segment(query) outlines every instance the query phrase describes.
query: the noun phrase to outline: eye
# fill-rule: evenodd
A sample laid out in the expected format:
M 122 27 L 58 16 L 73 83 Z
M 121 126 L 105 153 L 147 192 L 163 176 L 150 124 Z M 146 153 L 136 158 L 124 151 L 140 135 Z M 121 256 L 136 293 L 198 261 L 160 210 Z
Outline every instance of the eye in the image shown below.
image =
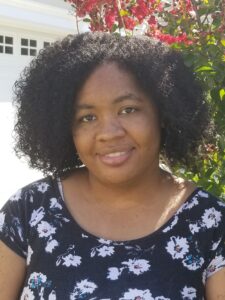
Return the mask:
M 120 113 L 121 114 L 128 114 L 133 113 L 137 111 L 137 109 L 133 107 L 125 107 L 127 108 L 123 108 Z
M 79 122 L 81 122 L 86 123 L 91 122 L 95 120 L 96 120 L 96 116 L 91 114 L 89 114 L 84 116 L 83 116 L 79 118 Z

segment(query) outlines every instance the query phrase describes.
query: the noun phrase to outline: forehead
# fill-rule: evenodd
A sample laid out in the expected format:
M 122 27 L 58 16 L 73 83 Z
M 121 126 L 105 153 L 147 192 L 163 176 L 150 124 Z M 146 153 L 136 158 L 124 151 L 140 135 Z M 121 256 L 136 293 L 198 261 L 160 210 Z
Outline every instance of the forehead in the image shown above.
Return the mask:
M 77 98 L 77 102 L 82 102 L 88 100 L 104 97 L 105 98 L 109 98 L 109 97 L 113 98 L 121 96 L 123 94 L 130 94 L 128 93 L 136 94 L 140 94 L 144 93 L 138 84 L 133 74 L 123 69 L 115 63 L 105 63 L 96 68 L 90 75 L 84 84 L 79 93 Z

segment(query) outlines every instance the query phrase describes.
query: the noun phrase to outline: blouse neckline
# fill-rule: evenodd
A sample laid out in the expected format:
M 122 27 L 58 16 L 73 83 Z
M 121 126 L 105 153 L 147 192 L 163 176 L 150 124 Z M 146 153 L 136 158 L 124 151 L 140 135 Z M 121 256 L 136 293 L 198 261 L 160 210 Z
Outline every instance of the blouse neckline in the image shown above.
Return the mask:
M 56 191 L 58 197 L 67 215 L 67 216 L 71 221 L 74 226 L 76 232 L 80 232 L 82 235 L 86 236 L 95 240 L 102 240 L 114 245 L 129 244 L 143 244 L 141 243 L 148 241 L 146 240 L 152 241 L 161 234 L 162 234 L 164 230 L 168 227 L 172 226 L 173 223 L 176 217 L 183 212 L 183 208 L 190 202 L 191 202 L 201 189 L 200 187 L 197 187 L 186 199 L 178 208 L 176 211 L 164 224 L 154 231 L 142 237 L 136 239 L 126 240 L 118 240 L 120 241 L 114 240 L 106 239 L 100 236 L 95 235 L 89 232 L 80 226 L 76 221 L 68 209 L 64 199 L 64 196 L 62 184 L 60 178 L 54 178 L 56 179 L 51 179 L 53 180 L 53 184 Z

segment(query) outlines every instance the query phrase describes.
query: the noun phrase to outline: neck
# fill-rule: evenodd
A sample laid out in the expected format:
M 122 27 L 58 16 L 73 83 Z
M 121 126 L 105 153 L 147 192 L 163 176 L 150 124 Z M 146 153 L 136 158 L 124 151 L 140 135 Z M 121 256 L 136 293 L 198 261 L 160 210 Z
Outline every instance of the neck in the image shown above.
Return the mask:
M 94 177 L 88 173 L 88 181 L 89 189 L 88 189 L 93 197 L 91 201 L 94 201 L 111 208 L 125 208 L 132 207 L 138 205 L 143 204 L 150 199 L 154 203 L 158 193 L 162 188 L 170 176 L 169 174 L 162 170 L 157 166 L 157 168 L 149 174 L 144 176 L 137 181 L 129 182 L 125 184 L 108 184 L 99 181 Z

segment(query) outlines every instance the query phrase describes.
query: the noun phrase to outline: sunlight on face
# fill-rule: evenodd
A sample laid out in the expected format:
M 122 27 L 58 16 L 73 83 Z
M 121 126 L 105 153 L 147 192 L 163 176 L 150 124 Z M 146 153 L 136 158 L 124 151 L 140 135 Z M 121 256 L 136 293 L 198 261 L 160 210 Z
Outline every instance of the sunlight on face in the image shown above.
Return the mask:
M 158 168 L 160 136 L 160 132 L 158 116 L 156 112 L 156 108 L 137 84 L 132 74 L 121 70 L 115 63 L 101 65 L 93 72 L 85 83 L 79 94 L 76 104 L 76 110 L 73 134 L 75 146 L 82 161 L 87 167 L 90 173 L 95 179 L 106 182 L 116 183 L 129 182 L 133 180 L 139 180 L 148 173 Z

